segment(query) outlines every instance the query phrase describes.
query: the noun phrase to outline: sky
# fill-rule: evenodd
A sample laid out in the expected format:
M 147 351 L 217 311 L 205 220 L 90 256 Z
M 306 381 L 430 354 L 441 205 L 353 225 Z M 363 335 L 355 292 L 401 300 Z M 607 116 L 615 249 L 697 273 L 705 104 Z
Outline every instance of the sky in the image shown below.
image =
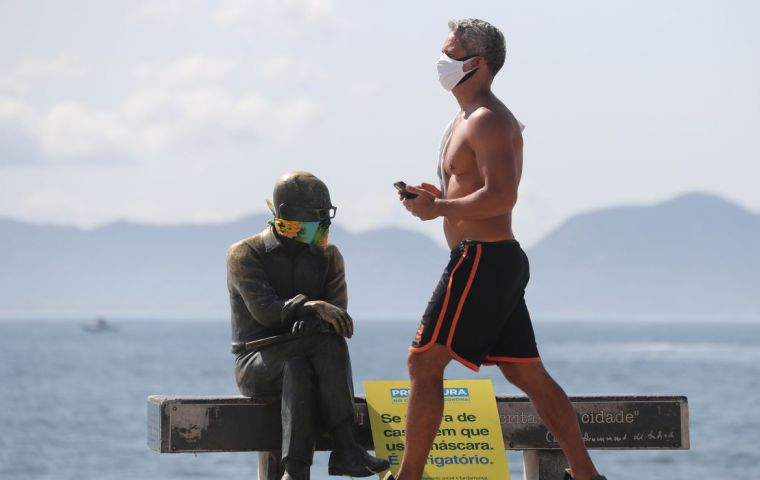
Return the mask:
M 0 218 L 95 227 L 117 220 L 164 224 L 225 222 L 265 210 L 276 177 L 289 170 L 309 170 L 328 183 L 338 213 L 336 224 L 355 232 L 391 225 L 416 229 L 442 241 L 440 220 L 422 223 L 400 207 L 391 183 L 435 182 L 437 150 L 443 128 L 458 109 L 454 97 L 439 86 L 435 67 L 450 19 L 477 17 L 499 26 L 507 38 L 507 60 L 492 89 L 525 125 L 524 173 L 514 217 L 514 233 L 527 244 L 533 243 L 574 214 L 625 204 L 654 204 L 693 190 L 717 194 L 754 211 L 760 211 L 760 148 L 755 138 L 760 129 L 760 3 L 747 1 L 604 1 L 600 0 L 517 2 L 279 0 L 17 1 L 0 1 Z

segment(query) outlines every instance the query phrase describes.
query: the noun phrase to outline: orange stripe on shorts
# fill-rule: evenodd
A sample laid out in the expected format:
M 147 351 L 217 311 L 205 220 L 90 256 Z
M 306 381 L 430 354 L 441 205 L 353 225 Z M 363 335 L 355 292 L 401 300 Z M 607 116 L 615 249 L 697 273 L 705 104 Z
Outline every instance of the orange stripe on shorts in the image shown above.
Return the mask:
M 425 345 L 418 347 L 410 347 L 410 351 L 415 352 L 422 352 L 427 350 L 434 345 L 440 331 L 441 326 L 443 322 L 443 319 L 447 310 L 452 287 L 454 275 L 466 257 L 469 245 L 465 245 L 464 250 L 459 260 L 453 269 L 449 277 L 446 294 L 444 300 L 431 340 Z
M 480 367 L 464 359 L 455 353 L 452 347 L 452 343 L 456 327 L 464 304 L 477 272 L 482 251 L 482 244 L 476 244 L 476 253 L 472 269 L 455 313 L 447 341 L 446 346 L 450 354 L 457 360 L 467 367 L 475 371 L 479 370 Z

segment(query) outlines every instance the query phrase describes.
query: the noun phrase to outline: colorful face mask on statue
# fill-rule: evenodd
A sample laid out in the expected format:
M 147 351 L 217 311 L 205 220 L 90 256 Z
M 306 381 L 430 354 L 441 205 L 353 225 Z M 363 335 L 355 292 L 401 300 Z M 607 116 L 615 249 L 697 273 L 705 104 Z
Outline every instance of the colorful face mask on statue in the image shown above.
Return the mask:
M 437 63 L 437 68 L 440 84 L 446 91 L 450 91 L 456 86 L 469 74 L 474 73 L 477 67 L 465 72 L 463 67 L 466 63 L 477 55 L 469 55 L 460 59 L 452 59 L 445 54 L 442 54 Z
M 328 245 L 329 225 L 329 220 L 321 220 L 308 222 L 278 218 L 273 205 L 268 199 L 266 202 L 274 218 L 267 223 L 273 226 L 276 232 L 283 237 L 292 239 L 307 244 L 311 244 L 322 247 Z

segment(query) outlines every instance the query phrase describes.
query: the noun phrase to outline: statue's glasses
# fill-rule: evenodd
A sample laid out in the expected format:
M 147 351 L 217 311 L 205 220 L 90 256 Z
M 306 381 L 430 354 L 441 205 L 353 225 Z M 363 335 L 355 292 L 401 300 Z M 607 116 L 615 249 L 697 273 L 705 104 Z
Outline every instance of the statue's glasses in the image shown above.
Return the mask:
M 323 220 L 332 219 L 335 217 L 337 210 L 337 206 L 332 206 L 328 208 L 320 209 L 315 209 L 283 203 L 279 205 L 278 212 L 287 212 L 289 217 L 298 218 L 312 218 L 316 220 Z

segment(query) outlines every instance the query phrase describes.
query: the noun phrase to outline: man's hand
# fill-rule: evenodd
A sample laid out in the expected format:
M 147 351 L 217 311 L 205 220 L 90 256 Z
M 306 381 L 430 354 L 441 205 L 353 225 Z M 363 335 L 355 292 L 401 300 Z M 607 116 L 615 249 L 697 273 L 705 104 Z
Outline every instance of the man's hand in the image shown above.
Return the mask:
M 342 309 L 324 301 L 319 300 L 315 301 L 309 301 L 304 304 L 302 308 L 308 313 L 312 313 L 316 315 L 324 321 L 332 326 L 339 335 L 349 338 L 353 335 L 353 321 L 347 312 Z
M 431 184 L 424 182 L 423 182 L 419 185 L 414 187 L 416 188 L 425 190 L 431 193 L 436 197 L 434 198 L 442 198 L 442 192 L 435 186 Z
M 438 211 L 436 201 L 441 198 L 442 194 L 440 190 L 431 184 L 423 183 L 421 185 L 415 186 L 407 186 L 406 190 L 419 196 L 413 199 L 403 199 L 402 202 L 406 209 L 415 216 L 424 221 L 436 218 L 441 215 Z

